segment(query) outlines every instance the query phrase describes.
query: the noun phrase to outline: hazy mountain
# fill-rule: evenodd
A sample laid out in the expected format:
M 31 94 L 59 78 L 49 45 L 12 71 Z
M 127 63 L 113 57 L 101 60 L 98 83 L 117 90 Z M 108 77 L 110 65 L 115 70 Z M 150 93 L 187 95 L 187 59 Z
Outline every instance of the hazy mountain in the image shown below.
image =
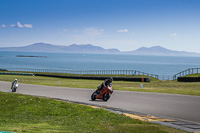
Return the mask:
M 118 53 L 121 52 L 117 49 L 105 49 L 101 47 L 95 46 L 94 46 L 90 44 L 79 45 L 73 44 L 69 46 L 55 45 L 43 43 L 36 43 L 27 46 L 21 47 L 8 47 L 0 48 L 1 51 L 16 51 L 33 52 L 49 52 L 72 53 L 100 53 L 98 54 L 105 53 Z
M 189 52 L 181 51 L 176 51 L 167 49 L 160 46 L 156 46 L 148 48 L 146 47 L 142 47 L 138 49 L 131 51 L 122 52 L 117 49 L 105 49 L 101 47 L 97 46 L 94 46 L 90 44 L 79 45 L 75 44 L 69 45 L 70 46 L 55 45 L 43 43 L 37 43 L 22 47 L 4 47 L 0 48 L 0 51 L 14 51 L 33 52 L 48 52 L 67 53 L 87 53 L 106 54 L 122 54 L 141 55 L 145 55 L 164 56 L 199 56 L 200 58 L 200 53 Z
M 80 52 L 83 53 L 118 53 L 121 52 L 117 49 L 105 49 L 101 47 L 97 46 L 94 46 L 90 44 L 82 45 L 73 44 L 69 46 L 68 46 L 66 50 L 67 52 L 80 53 Z
M 200 53 L 189 52 L 181 51 L 176 51 L 167 49 L 160 46 L 154 46 L 149 48 L 145 47 L 142 47 L 138 49 L 131 51 L 125 52 L 123 52 L 127 54 L 140 55 L 148 55 L 163 56 L 200 56 Z

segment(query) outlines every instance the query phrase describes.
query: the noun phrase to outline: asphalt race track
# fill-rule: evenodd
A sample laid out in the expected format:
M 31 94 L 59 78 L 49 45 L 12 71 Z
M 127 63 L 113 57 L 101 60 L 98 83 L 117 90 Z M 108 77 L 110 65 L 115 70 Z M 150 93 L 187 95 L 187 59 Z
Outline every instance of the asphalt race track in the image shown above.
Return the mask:
M 114 91 L 110 99 L 106 102 L 100 101 L 102 100 L 91 101 L 91 95 L 94 90 L 92 89 L 71 88 L 63 87 L 56 87 L 36 85 L 24 84 L 20 83 L 16 93 L 26 94 L 31 95 L 38 96 L 42 96 L 62 99 L 91 104 L 95 104 L 101 106 L 105 106 L 127 110 L 157 116 L 164 116 L 175 119 L 182 120 L 198 124 L 200 124 L 200 96 L 179 95 L 173 94 L 150 93 L 142 92 L 119 91 Z M 11 82 L 6 82 L 0 81 L 0 91 L 7 92 L 11 92 Z

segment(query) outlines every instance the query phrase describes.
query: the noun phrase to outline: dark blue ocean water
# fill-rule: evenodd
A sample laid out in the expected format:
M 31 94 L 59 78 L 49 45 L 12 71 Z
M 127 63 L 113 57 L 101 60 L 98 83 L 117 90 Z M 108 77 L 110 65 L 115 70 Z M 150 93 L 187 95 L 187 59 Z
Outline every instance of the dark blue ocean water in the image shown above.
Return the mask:
M 179 72 L 189 68 L 200 68 L 200 57 L 190 57 L 156 56 L 149 56 L 127 55 L 113 55 L 91 54 L 84 54 L 62 53 L 49 53 L 27 52 L 14 52 L 0 51 L 0 67 L 5 69 L 10 68 L 24 68 L 45 69 L 49 69 L 72 70 L 136 70 L 152 74 L 156 74 L 162 76 L 166 76 L 170 75 L 171 76 Z M 16 57 L 17 55 L 36 56 L 44 56 L 42 57 Z

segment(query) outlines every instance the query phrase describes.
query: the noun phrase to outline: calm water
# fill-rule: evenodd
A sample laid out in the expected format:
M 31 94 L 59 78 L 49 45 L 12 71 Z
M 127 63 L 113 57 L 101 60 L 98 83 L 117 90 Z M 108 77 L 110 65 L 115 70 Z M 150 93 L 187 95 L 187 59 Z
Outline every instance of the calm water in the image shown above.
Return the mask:
M 166 76 L 170 75 L 171 76 L 179 72 L 189 68 L 200 68 L 200 57 L 176 57 L 154 56 L 147 56 L 125 55 L 112 55 L 90 54 L 82 54 L 60 53 L 45 53 L 23 52 L 10 52 L 0 51 L 0 68 L 8 69 L 9 68 L 23 68 L 46 69 L 50 69 L 73 70 L 136 70 L 152 74 L 156 74 L 160 76 Z M 36 56 L 44 56 L 42 57 L 16 57 L 17 55 Z

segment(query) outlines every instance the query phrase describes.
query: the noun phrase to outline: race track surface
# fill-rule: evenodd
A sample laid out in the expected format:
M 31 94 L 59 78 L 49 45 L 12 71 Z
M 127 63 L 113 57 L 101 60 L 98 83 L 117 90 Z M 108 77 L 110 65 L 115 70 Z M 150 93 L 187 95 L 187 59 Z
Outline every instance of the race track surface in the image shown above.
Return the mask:
M 101 106 L 105 106 L 127 110 L 157 116 L 164 116 L 181 120 L 183 120 L 200 124 L 200 96 L 179 95 L 173 94 L 150 93 L 142 92 L 119 91 L 114 91 L 110 99 L 106 102 L 100 101 L 102 100 L 91 101 L 90 97 L 94 90 L 92 89 L 71 88 L 63 87 L 56 87 L 36 85 L 24 84 L 20 83 L 16 93 L 26 94 L 31 95 L 38 96 L 42 96 L 56 98 L 78 102 L 81 102 L 91 104 L 95 104 Z M 11 82 L 6 82 L 0 81 L 0 91 L 7 92 L 11 92 Z

